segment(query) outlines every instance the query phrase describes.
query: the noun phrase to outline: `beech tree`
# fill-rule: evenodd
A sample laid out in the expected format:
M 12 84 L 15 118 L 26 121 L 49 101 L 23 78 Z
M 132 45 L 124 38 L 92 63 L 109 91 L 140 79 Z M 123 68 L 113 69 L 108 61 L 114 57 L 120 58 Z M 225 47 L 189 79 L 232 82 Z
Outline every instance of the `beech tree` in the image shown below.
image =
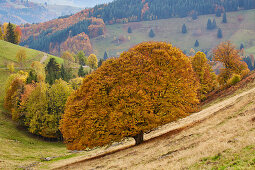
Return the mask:
M 223 42 L 214 49 L 213 50 L 213 60 L 217 62 L 221 62 L 223 64 L 224 68 L 225 69 L 221 69 L 221 71 L 218 77 L 219 79 L 219 83 L 224 86 L 225 86 L 227 82 L 231 77 L 234 73 L 240 75 L 242 79 L 242 77 L 248 74 L 249 70 L 247 64 L 243 61 L 242 60 L 239 54 L 239 50 L 237 50 L 233 44 L 228 41 L 227 42 Z
M 85 77 L 82 86 L 69 97 L 66 105 L 66 109 L 60 124 L 60 128 L 68 148 L 74 150 L 78 150 L 111 144 L 113 142 L 120 141 L 125 137 L 133 137 L 138 145 L 143 141 L 143 133 L 151 130 L 159 126 L 189 115 L 192 112 L 197 111 L 197 105 L 199 101 L 197 97 L 197 92 L 199 85 L 191 64 L 190 59 L 177 48 L 164 42 L 144 42 L 121 54 L 119 58 L 110 59 L 103 63 L 103 65 L 91 74 Z
M 196 53 L 194 57 L 192 57 L 192 66 L 199 80 L 201 86 L 198 92 L 199 96 L 201 99 L 201 100 L 205 99 L 205 95 L 209 92 L 216 88 L 217 84 L 216 78 L 216 74 L 213 71 L 211 67 L 208 63 L 208 61 L 205 54 L 204 53 L 199 51 L 199 52 Z

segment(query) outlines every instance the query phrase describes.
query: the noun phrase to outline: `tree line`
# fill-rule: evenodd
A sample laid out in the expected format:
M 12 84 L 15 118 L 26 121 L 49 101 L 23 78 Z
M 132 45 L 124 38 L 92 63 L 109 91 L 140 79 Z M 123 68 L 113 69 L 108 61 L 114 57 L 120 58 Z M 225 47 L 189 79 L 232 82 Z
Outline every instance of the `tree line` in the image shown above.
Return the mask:
M 216 0 L 210 0 L 206 1 L 202 0 L 167 0 L 163 0 L 159 1 L 155 0 L 133 0 L 129 1 L 123 0 L 118 0 L 106 5 L 98 5 L 93 8 L 90 12 L 90 16 L 98 17 L 103 19 L 107 24 L 118 23 L 123 23 L 128 22 L 148 20 L 163 19 L 175 17 L 184 17 L 191 16 L 195 19 L 197 15 L 215 14 L 219 15 L 219 13 L 232 11 L 236 11 L 239 9 L 255 9 L 255 2 L 252 0 L 230 0 L 226 1 Z

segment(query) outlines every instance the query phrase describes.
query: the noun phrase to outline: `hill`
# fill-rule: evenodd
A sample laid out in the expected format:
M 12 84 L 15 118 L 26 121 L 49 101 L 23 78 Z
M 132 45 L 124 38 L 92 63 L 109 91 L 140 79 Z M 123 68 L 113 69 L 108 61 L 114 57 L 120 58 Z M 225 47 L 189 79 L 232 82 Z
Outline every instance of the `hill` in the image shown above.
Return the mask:
M 66 0 L 30 0 L 33 2 L 42 3 L 47 2 L 49 4 L 65 5 L 79 7 L 87 8 L 88 7 L 92 7 L 96 5 L 101 4 L 112 2 L 114 0 L 98 0 L 94 1 L 86 0 L 74 0 L 70 1 Z
M 0 1 L 0 7 L 1 5 L 0 14 L 0 24 L 5 22 L 9 22 L 17 24 L 34 23 L 45 22 L 58 17 L 60 16 L 72 14 L 77 12 L 81 10 L 81 8 L 68 6 L 59 5 L 55 5 L 39 4 L 28 1 L 18 0 L 11 1 L 9 0 L 2 0 L 4 1 Z
M 19 67 L 18 62 L 16 58 L 16 53 L 21 49 L 25 49 L 27 56 L 26 62 L 24 66 L 25 67 L 29 69 L 33 61 L 42 61 L 42 58 L 44 58 L 44 61 L 42 62 L 47 62 L 51 56 L 52 57 L 54 57 L 59 63 L 63 63 L 63 59 L 50 55 L 47 57 L 44 56 L 48 56 L 44 53 L 36 50 L 30 49 L 13 44 L 2 40 L 0 40 L 0 85 L 3 88 L 0 88 L 0 101 L 4 100 L 3 99 L 4 93 L 4 86 L 7 79 L 10 74 L 10 72 L 11 71 L 7 70 L 7 64 L 12 63 L 14 63 L 15 67 Z
M 245 55 L 255 54 L 255 40 L 254 36 L 249 36 L 255 34 L 255 24 L 254 20 L 255 10 L 241 10 L 243 11 L 229 12 L 227 14 L 228 23 L 222 23 L 222 17 L 216 17 L 214 14 L 198 16 L 198 19 L 194 20 L 190 17 L 164 19 L 151 21 L 131 22 L 133 23 L 120 24 L 106 25 L 106 35 L 91 39 L 92 46 L 97 56 L 103 56 L 106 50 L 109 56 L 118 56 L 122 52 L 139 43 L 145 41 L 163 41 L 170 42 L 188 53 L 192 47 L 196 51 L 201 50 L 205 52 L 209 52 L 213 48 L 219 44 L 220 42 L 229 40 L 235 44 L 239 48 L 242 42 L 244 45 Z M 217 29 L 211 30 L 207 30 L 206 27 L 208 19 L 216 20 L 217 27 L 222 29 L 223 35 L 221 39 L 217 38 Z M 154 29 L 155 37 L 151 38 L 148 36 L 150 29 Z M 182 25 L 185 24 L 188 32 L 186 34 L 182 34 Z M 194 46 L 196 40 L 199 40 L 199 47 Z M 129 26 L 132 30 L 132 33 L 128 33 Z
M 107 148 L 102 148 L 100 153 L 97 151 L 89 151 L 90 155 L 86 155 L 66 160 L 62 160 L 52 164 L 48 168 L 61 169 L 77 169 L 81 168 L 86 169 L 166 169 L 170 167 L 172 169 L 252 169 L 255 164 L 255 152 L 254 137 L 255 133 L 254 129 L 255 121 L 254 112 L 255 106 L 254 101 L 255 97 L 255 72 L 252 73 L 253 80 L 251 84 L 247 84 L 243 89 L 239 89 L 236 93 L 226 98 L 219 98 L 211 103 L 203 106 L 203 110 L 190 116 L 172 123 L 163 126 L 145 135 L 146 142 L 138 146 L 134 146 L 134 141 L 130 140 L 116 144 Z M 242 83 L 244 83 L 248 80 L 244 79 Z
M 23 35 L 21 45 L 31 47 L 29 48 L 35 49 L 46 52 L 56 55 L 61 55 L 64 51 L 68 50 L 68 51 L 76 53 L 81 50 L 85 51 L 89 55 L 92 51 L 92 47 L 90 43 L 90 38 L 97 37 L 104 34 L 105 30 L 105 25 L 102 19 L 97 18 L 89 16 L 89 10 L 85 8 L 85 10 L 70 16 L 63 17 L 43 23 L 27 25 L 27 24 L 21 27 Z M 69 43 L 72 42 L 72 44 Z

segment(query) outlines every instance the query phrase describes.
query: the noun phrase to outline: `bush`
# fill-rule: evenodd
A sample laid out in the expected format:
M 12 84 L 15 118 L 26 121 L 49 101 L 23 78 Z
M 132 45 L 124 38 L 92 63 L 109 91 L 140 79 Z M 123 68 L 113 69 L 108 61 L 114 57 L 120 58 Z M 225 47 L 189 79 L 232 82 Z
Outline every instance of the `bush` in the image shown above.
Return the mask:
M 233 74 L 231 78 L 228 80 L 227 85 L 230 86 L 234 85 L 239 82 L 241 81 L 241 76 L 237 74 Z

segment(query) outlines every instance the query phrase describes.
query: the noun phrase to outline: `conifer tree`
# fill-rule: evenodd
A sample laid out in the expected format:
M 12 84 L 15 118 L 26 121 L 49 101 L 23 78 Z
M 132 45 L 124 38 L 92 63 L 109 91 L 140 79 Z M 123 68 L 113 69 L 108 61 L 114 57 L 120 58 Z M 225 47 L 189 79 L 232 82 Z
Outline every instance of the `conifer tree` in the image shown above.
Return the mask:
M 221 10 L 218 8 L 216 12 L 216 17 L 221 17 Z
M 214 18 L 212 24 L 212 29 L 218 28 L 217 27 L 216 20 Z
M 129 34 L 132 33 L 132 28 L 130 27 L 128 27 L 128 32 Z
M 32 69 L 29 73 L 28 77 L 26 81 L 26 84 L 29 84 L 38 82 L 37 76 L 35 72 L 34 72 Z
M 85 76 L 85 72 L 82 65 L 80 65 L 80 67 L 78 71 L 78 76 L 80 77 L 84 77 Z
M 108 58 L 108 55 L 106 51 L 105 51 L 103 59 L 105 62 Z
M 199 47 L 199 42 L 200 41 L 196 40 L 194 45 L 195 47 Z
M 222 38 L 223 37 L 221 28 L 219 28 L 217 34 L 217 38 Z
M 103 59 L 99 59 L 98 66 L 99 68 L 103 63 Z
M 207 29 L 210 30 L 212 29 L 212 24 L 211 19 L 208 19 L 207 25 Z
M 240 50 L 244 49 L 244 47 L 243 43 L 241 43 L 240 48 Z
M 45 70 L 46 72 L 46 83 L 47 81 L 50 85 L 54 84 L 55 80 L 61 78 L 60 69 L 60 67 L 58 63 L 56 62 L 55 58 L 51 58 L 47 65 L 46 66 Z
M 152 28 L 149 33 L 149 37 L 151 38 L 155 37 L 155 34 Z
M 182 27 L 182 32 L 183 34 L 187 33 L 187 28 L 185 24 L 183 24 Z
M 227 23 L 227 17 L 226 12 L 224 12 L 222 21 L 223 23 Z
M 15 31 L 13 25 L 9 22 L 8 26 L 7 27 L 6 37 L 6 41 L 11 42 L 9 43 L 17 44 L 17 43 L 15 35 Z

